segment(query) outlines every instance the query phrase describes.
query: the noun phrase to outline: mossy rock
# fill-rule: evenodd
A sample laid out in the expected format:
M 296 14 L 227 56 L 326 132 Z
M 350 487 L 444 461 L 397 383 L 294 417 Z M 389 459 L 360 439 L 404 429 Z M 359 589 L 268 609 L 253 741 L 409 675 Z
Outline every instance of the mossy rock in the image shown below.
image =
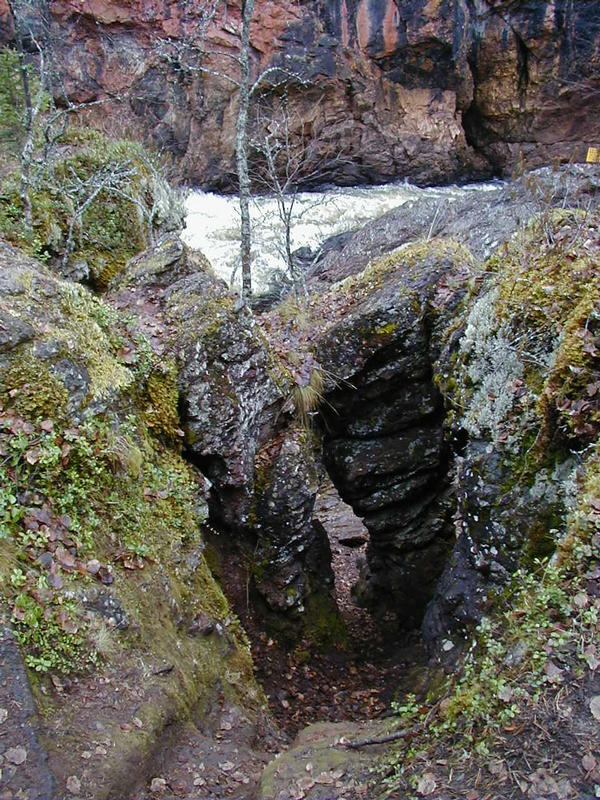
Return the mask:
M 200 527 L 207 515 L 203 480 L 182 458 L 174 445 L 177 399 L 174 365 L 167 363 L 159 380 L 149 367 L 147 345 L 120 314 L 82 288 L 55 279 L 48 270 L 1 244 L 4 283 L 17 291 L 0 299 L 0 311 L 23 321 L 28 335 L 2 354 L 0 377 L 0 448 L 4 457 L 0 470 L 0 592 L 12 615 L 12 623 L 35 689 L 44 740 L 61 797 L 69 775 L 79 775 L 84 796 L 105 797 L 128 791 L 149 766 L 163 731 L 172 723 L 219 709 L 221 704 L 241 707 L 251 720 L 263 713 L 264 697 L 254 681 L 248 640 L 206 564 Z M 107 751 L 107 760 L 81 758 L 92 742 Z M 65 363 L 88 376 L 85 385 L 74 384 Z M 197 619 L 210 620 L 214 631 L 204 636 L 198 633 Z M 78 689 L 66 698 L 64 686 L 74 685 Z
M 263 800 L 274 800 L 283 796 L 295 796 L 301 791 L 305 797 L 311 800 L 328 800 L 341 794 L 360 797 L 367 796 L 376 796 L 381 789 L 374 771 L 377 761 L 385 747 L 381 745 L 352 750 L 344 747 L 340 742 L 375 738 L 387 734 L 393 727 L 389 720 L 360 723 L 330 723 L 322 722 L 311 725 L 302 731 L 289 749 L 280 755 L 265 768 L 261 781 L 259 797 Z
M 60 152 L 43 161 L 40 174 L 31 180 L 29 195 L 32 208 L 33 230 L 25 228 L 18 164 L 4 174 L 0 187 L 0 235 L 30 254 L 45 260 L 59 273 L 89 281 L 98 291 L 103 291 L 125 268 L 130 259 L 149 245 L 157 232 L 178 227 L 183 219 L 182 202 L 163 177 L 163 169 L 157 157 L 137 142 L 112 139 L 96 131 L 81 129 L 67 130 L 60 142 Z

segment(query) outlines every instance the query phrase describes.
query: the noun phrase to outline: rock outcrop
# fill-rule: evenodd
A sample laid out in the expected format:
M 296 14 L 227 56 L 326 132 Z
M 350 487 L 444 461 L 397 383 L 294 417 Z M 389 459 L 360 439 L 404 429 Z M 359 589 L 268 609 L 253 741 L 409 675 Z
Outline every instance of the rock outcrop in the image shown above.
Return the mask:
M 308 323 L 288 322 L 286 347 L 309 350 L 326 377 L 321 406 L 324 462 L 341 495 L 363 519 L 370 533 L 367 561 L 355 593 L 390 629 L 419 623 L 435 591 L 436 600 L 427 613 L 426 632 L 431 641 L 466 628 L 482 614 L 487 590 L 503 585 L 524 558 L 535 558 L 531 537 L 547 541 L 542 534 L 562 513 L 550 487 L 562 482 L 570 466 L 554 461 L 555 480 L 548 473 L 544 487 L 540 465 L 536 487 L 509 487 L 516 464 L 468 421 L 466 398 L 476 381 L 498 379 L 500 385 L 477 390 L 477 402 L 496 397 L 506 379 L 506 399 L 524 390 L 519 382 L 526 367 L 515 362 L 515 375 L 505 375 L 517 346 L 486 332 L 495 303 L 475 302 L 470 294 L 488 272 L 502 264 L 531 258 L 521 238 L 540 236 L 545 229 L 549 248 L 554 246 L 553 209 L 573 202 L 586 209 L 598 202 L 598 175 L 593 168 L 572 167 L 560 171 L 540 170 L 512 185 L 493 187 L 473 199 L 446 203 L 427 201 L 393 211 L 343 240 L 341 252 L 329 251 L 311 277 L 312 294 Z M 448 238 L 415 241 L 415 234 L 424 229 L 431 233 L 454 234 L 472 247 L 472 252 Z M 470 334 L 480 365 L 465 367 L 465 342 Z M 529 357 L 551 364 L 553 334 L 548 334 L 547 350 Z M 518 234 L 524 220 L 533 215 L 532 234 Z M 283 314 L 275 308 L 266 318 L 279 325 Z M 495 404 L 491 417 L 509 410 Z M 548 279 L 548 293 L 555 287 L 555 276 Z M 436 590 L 443 563 L 446 574 Z M 587 234 L 588 249 L 594 237 Z
M 80 286 L 56 279 L 46 268 L 4 243 L 0 244 L 0 449 L 3 458 L 0 470 L 0 568 L 3 602 L 0 648 L 4 667 L 12 672 L 3 679 L 1 711 L 3 792 L 20 797 L 58 796 L 105 797 L 134 794 L 152 774 L 155 753 L 172 727 L 187 719 L 218 728 L 221 715 L 232 716 L 251 733 L 265 716 L 265 701 L 254 679 L 247 639 L 206 564 L 201 528 L 208 514 L 203 480 L 179 456 L 176 385 L 128 320 Z M 33 701 L 27 690 L 25 668 L 36 685 Z
M 229 547 L 246 546 L 252 591 L 257 590 L 276 624 L 285 627 L 286 617 L 293 616 L 296 635 L 311 622 L 317 608 L 334 618 L 338 614 L 330 594 L 333 583 L 329 546 L 324 532 L 312 517 L 319 482 L 320 460 L 309 433 L 294 416 L 294 381 L 288 367 L 270 347 L 251 312 L 213 274 L 205 258 L 190 252 L 175 238 L 170 237 L 132 261 L 110 298 L 120 308 L 134 311 L 139 328 L 152 342 L 156 352 L 175 359 L 185 449 L 187 456 L 212 483 L 209 499 L 212 522 L 228 531 Z
M 449 455 L 443 432 L 444 406 L 435 382 L 434 366 L 442 333 L 451 321 L 476 264 L 470 253 L 451 241 L 410 244 L 387 257 L 372 262 L 364 272 L 341 283 L 322 298 L 325 306 L 342 303 L 344 315 L 320 337 L 316 353 L 337 387 L 327 394 L 324 410 L 324 458 L 330 474 L 343 499 L 351 505 L 370 531 L 368 559 L 370 574 L 358 591 L 362 601 L 377 609 L 391 628 L 411 626 L 418 622 L 438 580 L 440 565 L 445 562 L 452 535 L 452 505 L 447 494 Z
M 451 423 L 468 441 L 457 462 L 455 480 L 457 542 L 425 621 L 425 635 L 432 639 L 463 632 L 485 612 L 492 594 L 504 586 L 518 567 L 531 567 L 535 561 L 551 555 L 566 536 L 578 480 L 597 438 L 599 413 L 596 383 L 598 379 L 597 321 L 600 292 L 595 267 L 599 245 L 597 213 L 548 209 L 513 238 L 502 255 L 487 264 L 493 276 L 484 283 L 477 299 L 473 301 L 453 344 L 454 358 L 443 355 L 447 395 L 454 409 Z
M 346 184 L 383 181 L 401 177 L 428 184 L 511 171 L 521 159 L 529 168 L 554 160 L 584 159 L 586 146 L 597 143 L 596 120 L 600 106 L 598 79 L 598 21 L 595 1 L 543 0 L 521 4 L 492 0 L 404 0 L 329 0 L 299 4 L 257 1 L 251 39 L 254 72 L 281 66 L 288 82 L 286 109 L 293 148 L 305 151 L 306 171 L 316 181 Z M 215 17 L 208 21 L 190 5 L 177 6 L 164 2 L 107 3 L 102 0 L 56 0 L 50 8 L 59 60 L 68 92 L 75 101 L 104 100 L 99 112 L 105 125 L 121 132 L 124 124 L 146 135 L 176 157 L 185 180 L 213 188 L 233 187 L 236 107 L 235 85 L 213 73 L 223 72 L 231 78 L 239 41 L 239 1 L 217 4 Z M 284 109 L 266 81 L 261 97 L 268 118 L 278 117 Z M 5 40 L 12 35 L 6 8 L 0 2 L 0 19 Z M 206 51 L 204 72 L 199 67 L 200 52 Z
M 356 726 L 315 724 L 304 730 L 286 754 L 268 766 L 263 775 L 262 797 L 279 798 L 290 788 L 316 800 L 327 796 L 340 779 L 358 794 L 377 795 L 382 783 L 404 797 L 413 791 L 432 796 L 443 786 L 460 795 L 483 776 L 490 796 L 506 796 L 511 777 L 506 770 L 506 733 L 522 732 L 522 750 L 510 752 L 511 769 L 523 765 L 518 790 L 529 795 L 586 796 L 598 776 L 596 757 L 585 759 L 590 771 L 579 768 L 598 723 L 599 688 L 597 639 L 600 604 L 600 284 L 597 267 L 600 250 L 600 220 L 596 201 L 572 208 L 544 206 L 481 265 L 445 240 L 406 245 L 335 285 L 310 307 L 326 329 L 317 351 L 324 364 L 345 369 L 338 387 L 326 386 L 337 415 L 323 408 L 325 451 L 330 472 L 339 487 L 362 513 L 370 530 L 371 583 L 380 610 L 401 614 L 412 608 L 401 596 L 405 587 L 414 601 L 430 577 L 430 558 L 443 557 L 445 567 L 425 614 L 423 629 L 433 656 L 423 687 L 417 681 L 394 707 L 399 719 Z M 442 554 L 443 535 L 429 540 L 428 513 L 420 517 L 422 497 L 434 508 L 447 499 L 455 532 Z M 442 480 L 440 450 L 428 461 L 424 430 L 443 430 L 451 481 Z M 416 472 L 410 472 L 411 448 L 422 448 Z M 456 283 L 442 285 L 435 261 Z M 424 545 L 424 564 L 412 559 Z M 423 380 L 423 363 L 435 384 Z M 558 740 L 548 737 L 548 730 L 564 733 Z M 544 719 L 543 741 L 538 735 L 541 714 Z M 372 451 L 368 471 L 363 454 Z M 460 272 L 468 264 L 471 281 Z M 397 342 L 392 321 L 402 331 Z M 380 391 L 388 378 L 391 392 Z M 560 705 L 568 696 L 568 712 Z
M 307 280 L 313 291 L 326 291 L 330 285 L 364 269 L 371 260 L 424 236 L 455 239 L 468 248 L 477 259 L 484 261 L 524 223 L 536 214 L 555 206 L 590 206 L 596 204 L 600 193 L 600 177 L 594 168 L 586 165 L 572 165 L 564 168 L 543 168 L 529 172 L 511 182 L 489 182 L 482 186 L 464 187 L 460 198 L 451 195 L 437 198 L 421 198 L 409 201 L 366 224 L 358 230 L 325 240 L 318 253 L 304 253 L 305 263 L 309 269 Z

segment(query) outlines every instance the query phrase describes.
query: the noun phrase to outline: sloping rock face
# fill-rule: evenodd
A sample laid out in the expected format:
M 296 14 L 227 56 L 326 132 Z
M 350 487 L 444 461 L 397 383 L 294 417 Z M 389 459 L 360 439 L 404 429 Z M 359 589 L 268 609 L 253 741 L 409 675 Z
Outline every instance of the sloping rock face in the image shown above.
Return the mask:
M 493 595 L 503 587 L 518 567 L 532 568 L 536 561 L 554 553 L 558 544 L 564 546 L 575 498 L 586 461 L 597 446 L 599 411 L 597 384 L 599 375 L 598 322 L 600 291 L 596 267 L 599 244 L 597 212 L 549 209 L 512 238 L 504 253 L 488 261 L 493 277 L 484 282 L 443 358 L 447 395 L 455 411 L 451 415 L 451 425 L 469 439 L 457 462 L 455 480 L 457 541 L 425 619 L 424 634 L 431 640 L 462 633 L 485 612 Z
M 187 719 L 218 728 L 221 715 L 234 716 L 251 737 L 265 716 L 265 699 L 254 680 L 247 638 L 206 564 L 201 527 L 208 514 L 203 478 L 182 460 L 177 442 L 177 395 L 175 383 L 127 319 L 79 285 L 59 280 L 44 266 L 0 242 L 0 451 L 3 455 L 0 470 L 0 653 L 2 657 L 2 791 L 9 797 L 62 797 L 72 792 L 83 798 L 130 796 L 152 775 L 155 751 L 179 722 Z M 37 690 L 30 696 L 26 681 L 33 678 Z
M 596 142 L 596 121 L 600 106 L 598 86 L 598 22 L 595 0 L 514 3 L 497 0 L 326 0 L 298 3 L 261 0 L 257 2 L 251 39 L 254 74 L 273 65 L 283 66 L 289 79 L 287 109 L 293 149 L 305 152 L 306 170 L 319 182 L 356 183 L 406 177 L 417 182 L 436 183 L 512 170 L 522 155 L 528 167 L 557 159 L 584 158 L 585 147 Z M 240 14 L 240 0 L 217 4 L 215 17 L 207 24 L 202 11 L 191 4 L 149 3 L 106 3 L 101 0 L 56 0 L 49 7 L 56 30 L 57 48 L 67 90 L 75 100 L 109 99 L 100 112 L 104 124 L 121 132 L 124 124 L 151 137 L 156 144 L 176 155 L 184 179 L 213 188 L 231 188 L 234 182 L 235 84 L 198 69 L 200 51 L 207 50 L 205 67 L 234 79 Z M 282 114 L 281 101 L 266 87 L 261 94 L 267 119 Z M 0 14 L 4 38 L 11 38 L 10 23 L 2 0 Z
M 340 252 L 329 252 L 310 280 L 322 294 L 311 301 L 311 317 L 325 329 L 316 336 L 315 352 L 329 379 L 322 408 L 325 463 L 342 497 L 351 504 L 372 533 L 365 568 L 355 591 L 360 601 L 376 609 L 385 622 L 399 627 L 419 622 L 435 590 L 435 601 L 427 611 L 425 629 L 431 642 L 464 630 L 483 613 L 490 587 L 500 588 L 518 565 L 545 551 L 551 540 L 544 532 L 556 526 L 564 511 L 560 487 L 572 465 L 564 453 L 547 468 L 539 463 L 537 483 L 531 484 L 531 454 L 518 453 L 504 442 L 497 430 L 502 414 L 509 414 L 514 393 L 526 393 L 521 383 L 529 357 L 544 365 L 556 358 L 552 333 L 539 350 L 514 361 L 520 336 L 537 342 L 537 333 L 527 334 L 516 320 L 510 322 L 519 332 L 497 334 L 493 320 L 503 318 L 502 304 L 490 294 L 478 301 L 468 296 L 487 273 L 499 270 L 498 265 L 520 263 L 523 270 L 539 249 L 535 236 L 553 253 L 575 223 L 555 235 L 554 209 L 571 202 L 587 210 L 598 202 L 598 172 L 590 167 L 571 167 L 560 171 L 540 170 L 509 187 L 501 186 L 443 208 L 434 200 L 393 211 L 346 239 Z M 479 256 L 445 238 L 414 243 L 415 233 L 424 230 L 455 234 Z M 556 291 L 556 277 L 543 261 L 544 292 Z M 517 436 L 543 425 L 523 417 Z M 500 273 L 508 299 L 517 278 Z M 476 426 L 467 409 L 480 404 Z M 588 249 L 593 247 L 595 233 L 585 234 Z M 585 212 L 581 211 L 581 230 L 588 231 Z M 523 219 L 535 220 L 523 234 Z M 535 285 L 536 276 L 518 277 Z M 579 251 L 572 248 L 572 259 L 579 260 Z M 484 383 L 470 400 L 474 386 Z M 388 256 L 377 255 L 397 246 Z M 434 588 L 443 568 L 443 581 Z M 496 397 L 504 392 L 504 406 Z M 490 426 L 497 432 L 489 439 Z
M 553 206 L 567 205 L 586 207 L 596 204 L 600 193 L 600 176 L 595 168 L 588 165 L 571 165 L 559 168 L 543 168 L 532 171 L 511 182 L 493 182 L 463 189 L 464 196 L 459 199 L 452 195 L 436 198 L 421 198 L 407 202 L 363 226 L 360 230 L 329 239 L 321 246 L 322 256 L 312 252 L 306 255 L 306 263 L 311 265 L 307 278 L 310 286 L 314 291 L 326 291 L 328 286 L 364 269 L 370 261 L 425 235 L 441 238 L 448 237 L 462 242 L 476 258 L 484 261 L 527 220 Z

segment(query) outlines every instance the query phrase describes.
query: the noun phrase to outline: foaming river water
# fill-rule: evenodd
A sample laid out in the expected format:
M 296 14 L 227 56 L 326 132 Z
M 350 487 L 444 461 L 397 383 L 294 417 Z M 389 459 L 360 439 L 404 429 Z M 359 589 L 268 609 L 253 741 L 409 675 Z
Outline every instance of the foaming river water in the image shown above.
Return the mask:
M 364 186 L 348 188 L 333 188 L 326 191 L 301 193 L 296 196 L 291 234 L 293 250 L 306 246 L 314 251 L 328 237 L 360 228 L 365 223 L 382 215 L 391 209 L 421 198 L 431 198 L 446 202 L 452 202 L 469 194 L 497 186 L 497 184 L 478 184 L 421 189 L 404 182 L 378 186 Z M 186 200 L 187 223 L 183 236 L 185 243 L 204 252 L 217 274 L 229 284 L 240 285 L 239 254 L 240 249 L 238 200 L 236 196 L 227 196 L 193 190 Z M 251 204 L 252 232 L 252 275 L 254 292 L 259 293 L 268 287 L 270 278 L 276 270 L 287 270 L 283 255 L 285 229 L 278 216 L 274 197 L 262 196 L 254 199 Z

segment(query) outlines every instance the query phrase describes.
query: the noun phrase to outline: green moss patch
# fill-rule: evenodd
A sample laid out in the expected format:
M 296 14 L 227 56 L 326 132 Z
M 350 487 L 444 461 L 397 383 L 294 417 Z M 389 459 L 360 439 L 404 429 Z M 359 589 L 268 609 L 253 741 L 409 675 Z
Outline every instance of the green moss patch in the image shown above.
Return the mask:
M 25 219 L 19 158 L 25 135 L 22 110 L 24 103 L 17 54 L 0 47 L 0 110 L 5 109 L 0 122 L 0 139 L 9 157 L 0 176 L 0 235 L 29 254 L 47 261 L 60 272 L 89 280 L 100 292 L 123 271 L 129 259 L 150 244 L 156 231 L 174 228 L 181 222 L 183 212 L 180 199 L 164 179 L 165 168 L 158 158 L 139 143 L 127 140 L 114 140 L 95 130 L 62 125 L 61 112 L 51 113 L 43 108 L 35 120 L 33 161 L 28 176 L 28 193 L 32 208 L 32 229 L 28 229 Z M 30 81 L 35 87 L 36 75 L 31 71 Z M 49 147 L 45 134 L 49 134 L 54 144 Z

